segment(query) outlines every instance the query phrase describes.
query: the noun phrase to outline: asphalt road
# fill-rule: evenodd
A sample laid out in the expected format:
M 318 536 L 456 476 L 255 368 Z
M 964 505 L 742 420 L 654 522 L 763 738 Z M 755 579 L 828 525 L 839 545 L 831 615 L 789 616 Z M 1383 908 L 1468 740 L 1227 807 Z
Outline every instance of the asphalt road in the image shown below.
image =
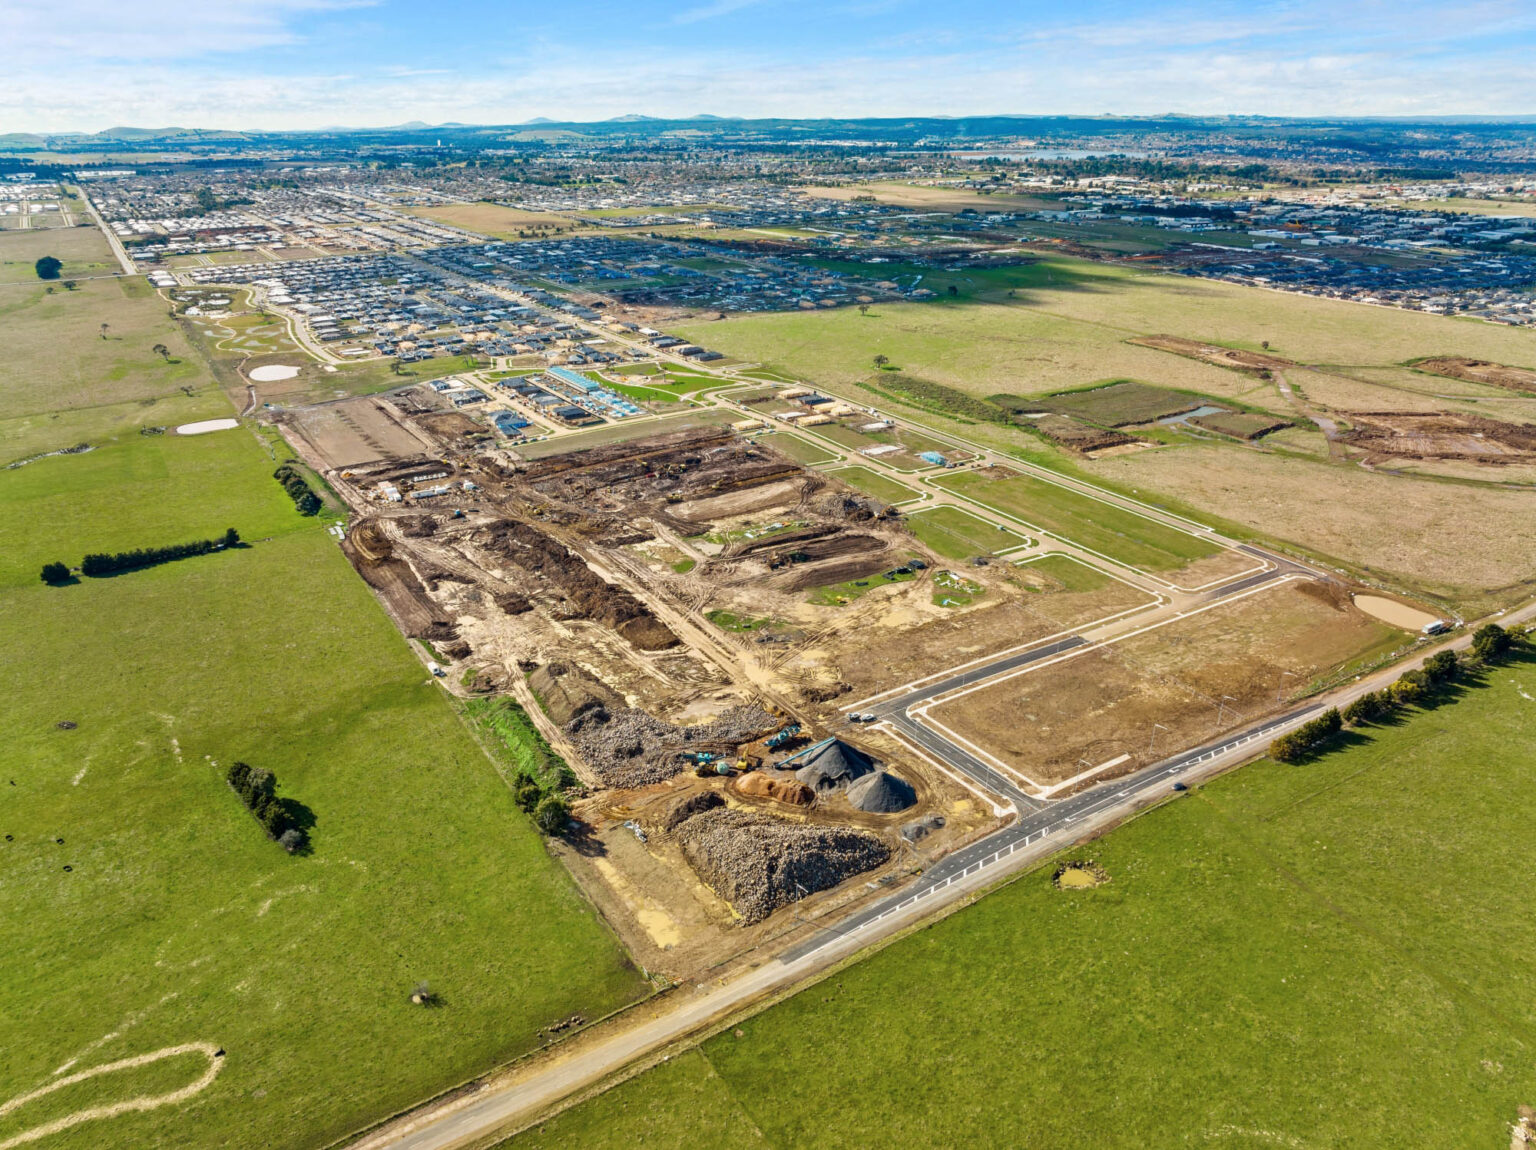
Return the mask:
M 1322 703 L 1312 703 L 1270 718 L 1264 722 L 1062 800 L 1030 811 L 1008 826 L 948 856 L 924 872 L 918 883 L 845 919 L 781 954 L 781 960 L 789 964 L 938 892 L 958 880 L 1001 862 L 1016 850 L 1066 829 L 1110 807 L 1125 807 L 1139 796 L 1149 796 L 1172 789 L 1179 775 L 1225 753 L 1269 737 L 1275 730 L 1323 711 Z

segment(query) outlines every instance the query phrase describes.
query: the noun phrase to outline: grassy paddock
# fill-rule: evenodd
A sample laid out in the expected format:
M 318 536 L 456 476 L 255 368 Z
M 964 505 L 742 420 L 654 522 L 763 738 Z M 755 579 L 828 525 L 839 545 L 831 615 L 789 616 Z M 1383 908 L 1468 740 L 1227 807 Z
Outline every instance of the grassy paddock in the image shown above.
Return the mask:
M 79 1127 L 50 1141 L 54 1146 L 145 1145 L 203 1145 L 312 1147 L 535 1045 L 534 1028 L 578 1010 L 596 1016 L 635 995 L 639 981 L 512 801 L 505 786 L 326 535 L 303 530 L 246 549 L 54 590 L 38 584 L 0 591 L 0 662 L 9 669 L 1 755 L 11 791 L 0 863 L 0 965 L 27 975 L 0 984 L 0 1097 L 25 1093 L 73 1057 L 86 1066 L 190 1041 L 213 1041 L 229 1052 L 220 1078 L 193 1102 Z M 219 771 L 235 757 L 276 770 L 283 792 L 313 811 L 312 855 L 290 858 L 265 837 L 223 782 Z M 80 1099 L 54 1095 L 0 1119 L 0 1140 L 69 1112 Z M 102 1081 L 108 1101 L 131 1097 L 175 1074 L 158 1067 Z M 444 996 L 443 1008 L 425 1012 L 408 1001 L 419 979 Z
M 1416 1145 L 1503 1147 L 1511 1123 L 1536 1090 L 1529 1050 L 1536 1019 L 1536 983 L 1521 922 L 1531 897 L 1523 806 L 1508 799 L 1536 784 L 1536 738 L 1526 695 L 1536 694 L 1536 662 L 1498 669 L 1458 702 L 1350 737 L 1345 748 L 1298 767 L 1262 761 L 1194 791 L 1063 857 L 1096 862 L 1110 881 L 1094 889 L 1056 890 L 1051 877 L 1061 858 L 704 1043 L 700 1059 L 676 1058 L 510 1141 L 513 1150 L 609 1145 L 620 1132 L 644 1133 L 647 1144 L 686 1145 L 697 1107 L 707 1107 L 721 1146 L 868 1146 L 870 1129 L 897 1146 L 1286 1146 L 1376 1150 L 1385 1131 L 1411 1129 Z M 860 1051 L 859 1089 L 830 1091 L 851 1050 Z

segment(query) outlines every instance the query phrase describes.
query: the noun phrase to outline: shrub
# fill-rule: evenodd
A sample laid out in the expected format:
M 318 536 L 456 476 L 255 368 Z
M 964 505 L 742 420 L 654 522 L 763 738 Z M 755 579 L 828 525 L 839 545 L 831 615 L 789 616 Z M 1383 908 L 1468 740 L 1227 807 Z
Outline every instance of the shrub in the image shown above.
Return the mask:
M 563 796 L 553 793 L 547 793 L 540 799 L 533 813 L 534 820 L 539 829 L 548 836 L 560 833 L 568 823 L 570 816 L 570 808 Z
M 291 855 L 303 849 L 307 842 L 307 837 L 301 829 L 291 827 L 282 833 L 278 840 L 279 844 Z
M 1338 708 L 1331 708 L 1319 717 L 1304 724 L 1295 731 L 1274 740 L 1269 749 L 1270 756 L 1278 761 L 1289 763 L 1298 761 L 1317 749 L 1340 732 L 1344 724 Z
M 71 577 L 70 570 L 63 562 L 51 562 L 43 566 L 41 573 L 41 578 L 43 582 L 52 586 L 60 586 L 69 582 Z
M 85 556 L 81 565 L 81 573 L 89 577 L 100 577 L 148 567 L 185 558 L 203 555 L 238 545 L 239 535 L 236 529 L 230 528 L 220 537 L 181 544 L 114 553 L 93 553 Z
M 248 788 L 248 778 L 252 769 L 249 765 L 241 761 L 234 761 L 226 771 L 226 779 L 229 784 L 244 801 Z
M 543 794 L 543 789 L 537 779 L 528 770 L 519 770 L 514 777 L 512 787 L 515 802 L 525 811 L 533 811 Z
M 1394 703 L 1401 705 L 1421 702 L 1429 695 L 1429 680 L 1423 671 L 1415 669 L 1406 672 L 1386 690 Z

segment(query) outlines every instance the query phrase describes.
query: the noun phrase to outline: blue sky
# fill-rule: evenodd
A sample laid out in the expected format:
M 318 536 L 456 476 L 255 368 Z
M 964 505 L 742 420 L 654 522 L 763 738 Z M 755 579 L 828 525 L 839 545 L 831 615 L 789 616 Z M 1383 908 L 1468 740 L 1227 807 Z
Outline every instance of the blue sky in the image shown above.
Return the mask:
M 1047 3 L 1025 0 L 566 0 L 562 3 L 347 0 L 0 0 L 8 66 L 0 78 L 0 131 L 92 130 L 114 125 L 295 128 L 339 124 L 378 125 L 414 120 L 507 123 L 534 118 L 600 119 L 616 115 L 865 115 L 1238 113 L 1281 115 L 1536 114 L 1536 3 L 1531 0 L 1296 0 L 1258 4 L 1219 0 Z

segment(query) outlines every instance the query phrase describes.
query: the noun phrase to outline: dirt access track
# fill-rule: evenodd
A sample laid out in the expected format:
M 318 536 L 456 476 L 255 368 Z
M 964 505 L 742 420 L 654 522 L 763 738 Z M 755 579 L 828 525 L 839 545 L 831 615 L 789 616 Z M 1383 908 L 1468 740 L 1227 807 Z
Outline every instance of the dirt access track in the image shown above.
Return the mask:
M 1440 376 L 1522 392 L 1536 393 L 1536 371 L 1468 358 L 1452 357 L 1440 357 L 1418 361 L 1409 365 L 1416 370 Z
M 1263 353 L 1234 349 L 1169 335 L 1154 335 L 1131 338 L 1125 342 L 1165 351 L 1228 369 L 1256 375 L 1269 370 L 1292 368 L 1298 366 L 1293 361 Z

